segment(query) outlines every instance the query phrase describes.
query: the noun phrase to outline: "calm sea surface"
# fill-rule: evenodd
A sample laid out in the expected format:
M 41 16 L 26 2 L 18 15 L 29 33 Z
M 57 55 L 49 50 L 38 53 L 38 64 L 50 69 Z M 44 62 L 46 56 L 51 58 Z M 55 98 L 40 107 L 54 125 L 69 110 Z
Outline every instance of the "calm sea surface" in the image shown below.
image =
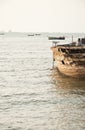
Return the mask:
M 28 38 L 27 34 L 10 34 L 12 33 L 1 36 L 0 37 L 0 130 L 85 130 L 85 81 L 84 79 L 78 80 L 80 79 L 76 79 L 64 77 L 58 73 L 55 69 L 53 71 L 52 66 L 52 53 L 50 49 L 51 45 L 51 41 L 49 41 L 47 37 L 50 34 L 43 34 L 39 36 L 29 36 Z M 68 37 L 67 41 L 69 39 L 71 35 L 69 34 L 64 34 Z M 75 37 L 81 35 L 77 34 L 76 33 Z

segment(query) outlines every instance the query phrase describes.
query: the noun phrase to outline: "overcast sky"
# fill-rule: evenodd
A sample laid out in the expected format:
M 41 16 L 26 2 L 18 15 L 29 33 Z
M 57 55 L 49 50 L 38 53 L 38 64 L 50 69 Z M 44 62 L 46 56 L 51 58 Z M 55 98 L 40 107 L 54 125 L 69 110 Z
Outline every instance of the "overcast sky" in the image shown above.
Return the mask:
M 85 34 L 85 0 L 0 0 L 0 30 L 7 31 L 9 30 L 23 32 L 82 32 L 80 33 L 84 32 Z

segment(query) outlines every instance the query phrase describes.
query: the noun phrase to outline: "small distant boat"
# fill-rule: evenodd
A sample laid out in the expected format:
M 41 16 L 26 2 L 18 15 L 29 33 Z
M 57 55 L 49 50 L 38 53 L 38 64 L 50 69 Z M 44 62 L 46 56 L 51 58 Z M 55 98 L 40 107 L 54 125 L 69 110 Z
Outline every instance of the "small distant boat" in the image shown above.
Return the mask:
M 28 34 L 28 36 L 34 36 L 34 34 Z
M 77 42 L 67 43 L 63 44 L 62 42 L 61 44 L 57 42 L 54 42 L 54 46 L 52 48 L 51 46 L 51 50 L 53 51 L 53 61 L 55 62 L 55 66 L 62 74 L 73 77 L 80 77 L 78 78 L 84 77 L 85 79 L 85 38 L 78 38 L 78 41 Z
M 5 35 L 5 33 L 0 33 L 0 35 Z
M 35 36 L 40 36 L 41 34 L 40 33 L 36 33 Z
M 48 37 L 49 40 L 65 40 L 65 37 L 63 36 L 59 36 L 61 37 Z

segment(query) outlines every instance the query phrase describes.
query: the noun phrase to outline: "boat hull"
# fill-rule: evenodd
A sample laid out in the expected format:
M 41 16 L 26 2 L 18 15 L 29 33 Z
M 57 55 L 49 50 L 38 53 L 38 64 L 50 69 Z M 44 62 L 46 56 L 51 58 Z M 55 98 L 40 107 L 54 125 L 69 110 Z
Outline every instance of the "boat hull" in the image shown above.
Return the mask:
M 64 65 L 60 62 L 58 62 L 54 65 L 56 65 L 56 67 L 59 71 L 61 73 L 67 76 L 69 76 L 77 78 L 77 77 L 80 78 L 84 78 L 85 76 L 85 66 L 81 66 L 69 65 Z
M 67 48 L 69 47 L 53 47 L 51 48 L 53 52 L 53 59 L 55 62 L 55 67 L 63 74 L 67 76 L 82 78 L 83 77 L 84 79 L 85 75 L 85 46 L 84 48 L 78 47 L 77 48 L 75 47 Z

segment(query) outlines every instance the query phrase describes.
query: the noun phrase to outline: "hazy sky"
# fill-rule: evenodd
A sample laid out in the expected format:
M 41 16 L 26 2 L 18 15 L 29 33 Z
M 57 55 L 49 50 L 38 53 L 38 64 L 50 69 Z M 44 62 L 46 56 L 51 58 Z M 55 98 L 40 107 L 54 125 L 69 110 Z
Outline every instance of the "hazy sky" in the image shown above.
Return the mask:
M 9 30 L 17 31 L 30 32 L 85 32 L 85 0 L 0 0 L 0 30 L 8 31 Z

